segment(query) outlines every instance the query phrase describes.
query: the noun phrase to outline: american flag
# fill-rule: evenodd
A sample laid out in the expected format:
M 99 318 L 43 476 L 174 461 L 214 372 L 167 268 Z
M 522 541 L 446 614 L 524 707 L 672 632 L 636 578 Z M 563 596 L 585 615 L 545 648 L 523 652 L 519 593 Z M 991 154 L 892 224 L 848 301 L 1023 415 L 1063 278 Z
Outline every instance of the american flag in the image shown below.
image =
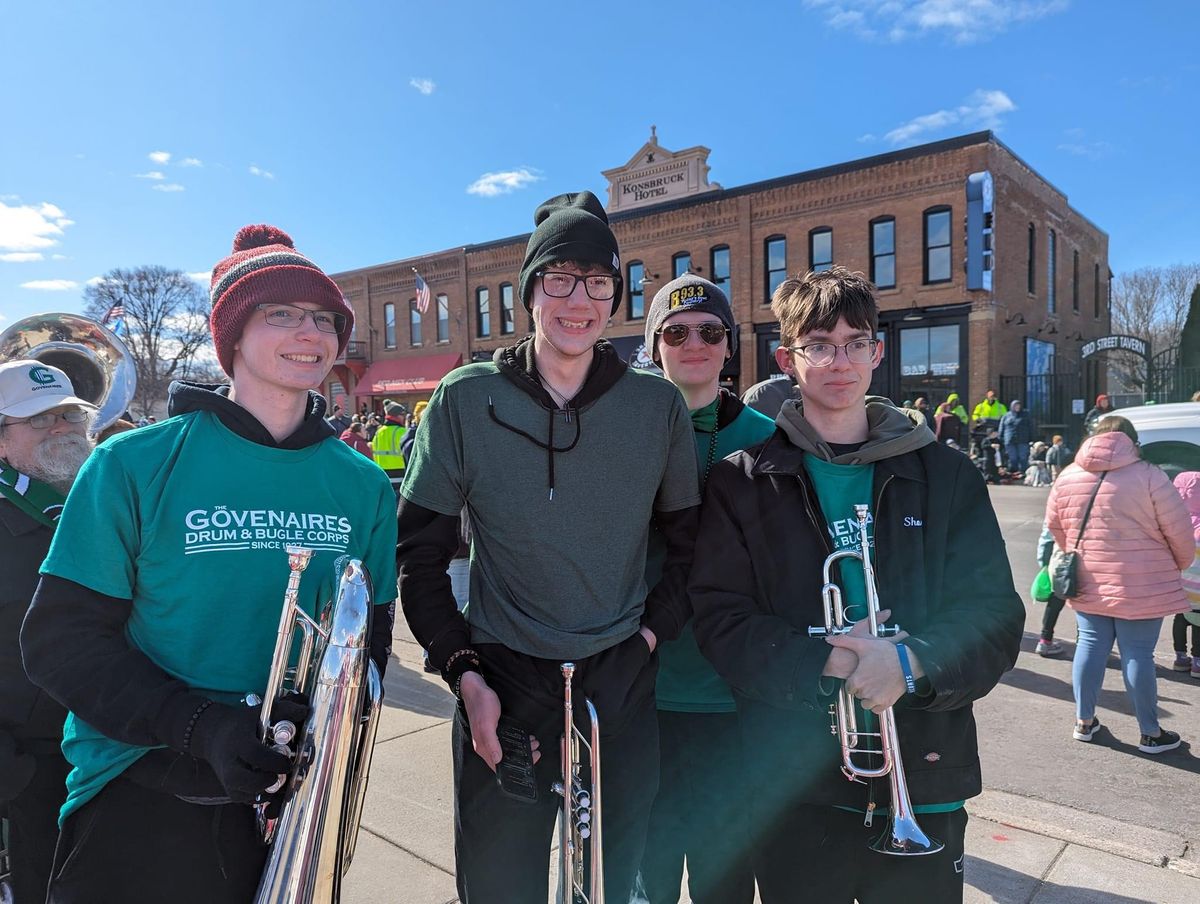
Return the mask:
M 122 303 L 119 301 L 112 305 L 105 315 L 101 322 L 102 325 L 108 326 L 114 335 L 121 336 L 127 331 L 125 323 L 125 309 Z
M 415 282 L 417 293 L 416 306 L 421 315 L 427 312 L 430 302 L 430 290 L 427 283 L 423 279 L 415 267 L 412 268 L 415 275 Z

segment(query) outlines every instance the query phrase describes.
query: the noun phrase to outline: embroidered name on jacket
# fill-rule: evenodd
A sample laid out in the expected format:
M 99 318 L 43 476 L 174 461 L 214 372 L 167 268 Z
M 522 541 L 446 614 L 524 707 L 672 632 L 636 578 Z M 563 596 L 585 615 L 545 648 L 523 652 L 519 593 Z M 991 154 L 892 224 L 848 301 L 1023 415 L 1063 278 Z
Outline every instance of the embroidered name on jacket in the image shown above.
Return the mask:
M 216 506 L 211 509 L 193 509 L 185 515 L 184 554 L 239 551 L 254 549 L 278 549 L 287 544 L 300 544 L 312 549 L 345 552 L 349 546 L 352 530 L 351 521 L 343 515 L 275 510 L 239 510 L 224 506 Z
M 920 519 L 910 515 L 905 517 L 903 521 L 903 527 L 911 527 L 918 528 L 923 526 L 923 521 Z

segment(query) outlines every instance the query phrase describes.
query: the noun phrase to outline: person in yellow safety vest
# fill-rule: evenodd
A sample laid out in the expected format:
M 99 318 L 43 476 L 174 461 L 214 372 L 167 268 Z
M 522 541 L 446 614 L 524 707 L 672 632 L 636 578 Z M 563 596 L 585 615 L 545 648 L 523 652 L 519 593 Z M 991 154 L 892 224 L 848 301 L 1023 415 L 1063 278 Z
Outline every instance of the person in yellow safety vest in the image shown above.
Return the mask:
M 947 398 L 946 403 L 950 412 L 959 418 L 964 426 L 968 424 L 968 416 L 965 408 L 961 403 L 958 393 L 951 393 Z
M 974 408 L 973 417 L 977 422 L 986 420 L 998 422 L 1007 412 L 1007 407 L 997 399 L 995 390 L 988 388 L 985 398 Z
M 385 404 L 385 421 L 376 433 L 371 443 L 376 463 L 386 471 L 389 476 L 401 476 L 405 467 L 405 461 L 402 450 L 402 442 L 407 431 L 404 420 L 406 412 L 404 406 L 390 401 Z

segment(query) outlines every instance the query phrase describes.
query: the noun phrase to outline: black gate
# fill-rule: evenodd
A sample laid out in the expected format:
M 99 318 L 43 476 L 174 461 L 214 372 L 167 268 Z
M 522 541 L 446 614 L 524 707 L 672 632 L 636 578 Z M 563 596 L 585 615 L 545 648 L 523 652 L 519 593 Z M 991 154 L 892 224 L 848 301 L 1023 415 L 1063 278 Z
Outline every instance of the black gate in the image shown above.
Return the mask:
M 1158 403 L 1164 403 L 1190 401 L 1194 393 L 1200 390 L 1200 367 L 1183 367 L 1177 346 L 1154 355 L 1150 360 L 1147 373 L 1146 399 Z
M 1083 413 L 1072 413 L 1073 401 L 1084 398 L 1082 376 L 1077 373 L 1058 373 L 1052 374 L 1021 376 L 1003 376 L 999 377 L 1000 399 L 1007 406 L 1013 398 L 1021 400 L 1025 409 L 1033 418 L 1035 425 L 1035 435 L 1048 443 L 1053 434 L 1062 434 L 1073 448 L 1077 448 L 1083 429 Z

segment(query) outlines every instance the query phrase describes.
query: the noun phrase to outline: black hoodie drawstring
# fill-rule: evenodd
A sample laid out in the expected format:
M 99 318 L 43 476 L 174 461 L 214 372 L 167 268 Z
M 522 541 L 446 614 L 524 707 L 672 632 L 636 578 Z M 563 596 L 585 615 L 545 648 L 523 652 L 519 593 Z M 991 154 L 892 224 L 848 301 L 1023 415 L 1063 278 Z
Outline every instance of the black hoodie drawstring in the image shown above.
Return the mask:
M 555 485 L 554 455 L 571 451 L 579 442 L 581 435 L 581 418 L 579 410 L 569 406 L 565 409 L 567 422 L 574 420 L 576 427 L 575 437 L 570 444 L 562 448 L 554 447 L 554 427 L 555 415 L 561 409 L 549 408 L 549 442 L 544 442 L 525 431 L 500 419 L 495 410 L 493 399 L 489 395 L 488 402 L 489 417 L 497 424 L 527 439 L 540 448 L 547 450 L 548 456 L 548 471 L 549 499 L 553 501 Z

